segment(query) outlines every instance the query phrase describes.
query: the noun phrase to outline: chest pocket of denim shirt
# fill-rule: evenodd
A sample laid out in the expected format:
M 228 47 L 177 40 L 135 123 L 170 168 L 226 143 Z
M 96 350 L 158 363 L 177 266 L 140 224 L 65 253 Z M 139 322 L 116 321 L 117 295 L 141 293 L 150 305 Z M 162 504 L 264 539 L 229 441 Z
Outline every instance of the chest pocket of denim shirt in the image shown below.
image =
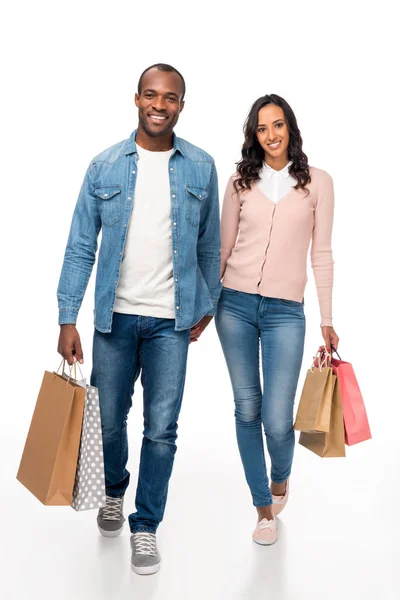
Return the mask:
M 117 185 L 113 186 L 109 186 L 98 188 L 94 191 L 99 203 L 99 208 L 102 224 L 107 227 L 109 227 L 115 224 L 120 220 L 121 212 L 121 192 L 122 186 Z
M 194 227 L 198 227 L 200 220 L 200 211 L 202 206 L 202 202 L 206 199 L 208 195 L 208 191 L 203 188 L 194 187 L 189 185 L 186 188 L 186 196 L 185 200 L 186 206 L 186 217 L 191 225 Z

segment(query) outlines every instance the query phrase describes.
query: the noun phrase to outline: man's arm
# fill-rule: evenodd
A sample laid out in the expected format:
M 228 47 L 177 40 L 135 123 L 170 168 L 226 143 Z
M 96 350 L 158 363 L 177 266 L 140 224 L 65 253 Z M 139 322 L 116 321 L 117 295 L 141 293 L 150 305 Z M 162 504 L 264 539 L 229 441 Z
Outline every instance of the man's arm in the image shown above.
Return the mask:
M 213 303 L 213 307 L 207 315 L 210 317 L 215 316 L 220 295 L 221 289 L 220 276 L 220 221 L 219 206 L 218 185 L 217 172 L 213 162 L 208 196 L 202 208 L 197 248 L 197 254 L 198 264 L 210 292 L 211 298 Z
M 75 327 L 78 314 L 94 264 L 97 247 L 97 239 L 101 226 L 101 222 L 96 198 L 94 194 L 94 183 L 96 172 L 95 164 L 91 163 L 87 171 L 80 192 L 73 216 L 57 292 L 59 312 L 59 324 L 61 328 L 58 350 L 71 365 L 74 353 L 78 361 L 83 362 L 83 356 L 78 332 Z

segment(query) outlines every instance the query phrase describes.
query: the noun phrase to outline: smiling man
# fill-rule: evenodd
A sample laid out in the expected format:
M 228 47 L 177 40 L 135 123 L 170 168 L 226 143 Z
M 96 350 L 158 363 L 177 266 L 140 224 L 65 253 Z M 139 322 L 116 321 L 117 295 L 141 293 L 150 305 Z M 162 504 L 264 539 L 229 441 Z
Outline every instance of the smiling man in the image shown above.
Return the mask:
M 102 424 L 106 487 L 106 506 L 100 509 L 97 520 L 101 535 L 116 538 L 124 528 L 123 499 L 129 483 L 128 461 L 127 419 L 136 380 L 141 372 L 144 408 L 144 428 L 136 498 L 136 511 L 129 515 L 133 570 L 139 574 L 153 574 L 160 568 L 160 557 L 156 544 L 156 530 L 163 517 L 176 449 L 177 425 L 183 395 L 189 342 L 197 340 L 216 312 L 221 286 L 219 278 L 220 258 L 219 210 L 217 176 L 213 159 L 206 152 L 175 136 L 173 130 L 184 107 L 185 83 L 181 74 L 170 65 L 156 64 L 145 70 L 139 80 L 135 101 L 139 116 L 139 126 L 128 139 L 115 145 L 98 155 L 88 167 L 74 213 L 58 289 L 60 335 L 58 351 L 71 365 L 74 359 L 83 362 L 83 354 L 79 335 L 75 325 L 78 313 L 95 260 L 98 234 L 102 230 L 96 281 L 92 384 L 99 389 Z

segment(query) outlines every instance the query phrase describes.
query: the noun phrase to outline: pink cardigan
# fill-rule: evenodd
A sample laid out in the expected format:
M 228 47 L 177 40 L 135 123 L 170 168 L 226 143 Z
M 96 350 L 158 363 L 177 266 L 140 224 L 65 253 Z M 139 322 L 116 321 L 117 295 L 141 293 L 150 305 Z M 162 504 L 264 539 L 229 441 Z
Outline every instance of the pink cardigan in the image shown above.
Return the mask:
M 311 262 L 317 289 L 321 318 L 321 326 L 332 326 L 332 304 L 333 264 L 331 242 L 334 206 L 333 180 L 325 171 L 310 167 L 311 183 L 306 186 L 310 193 L 293 189 L 276 204 L 264 194 L 256 182 L 249 191 L 236 193 L 233 186 L 237 173 L 230 178 L 225 193 L 221 221 L 221 276 L 224 286 L 240 291 L 275 298 L 302 301 L 307 280 L 307 254 L 311 242 Z

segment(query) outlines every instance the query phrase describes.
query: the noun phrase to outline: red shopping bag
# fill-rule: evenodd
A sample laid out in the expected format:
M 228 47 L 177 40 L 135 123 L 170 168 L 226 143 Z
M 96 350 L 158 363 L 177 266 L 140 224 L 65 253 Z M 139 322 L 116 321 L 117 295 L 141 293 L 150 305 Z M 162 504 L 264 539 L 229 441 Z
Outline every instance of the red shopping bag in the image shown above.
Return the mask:
M 368 440 L 372 437 L 364 402 L 352 365 L 348 362 L 341 360 L 336 350 L 332 345 L 332 349 L 340 359 L 331 358 L 331 364 L 334 374 L 337 375 L 342 401 L 345 430 L 345 443 L 349 446 Z

